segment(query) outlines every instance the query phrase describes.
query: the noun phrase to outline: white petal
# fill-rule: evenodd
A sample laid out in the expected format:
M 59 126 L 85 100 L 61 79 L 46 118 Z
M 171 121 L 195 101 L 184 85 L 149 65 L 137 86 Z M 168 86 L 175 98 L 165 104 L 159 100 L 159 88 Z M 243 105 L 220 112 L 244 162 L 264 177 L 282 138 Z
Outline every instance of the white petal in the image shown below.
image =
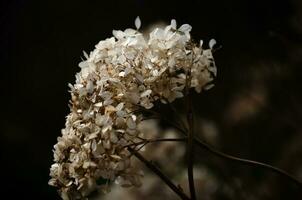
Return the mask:
M 210 46 L 211 50 L 216 43 L 216 40 L 215 39 L 211 39 L 209 42 L 209 48 Z
M 203 44 L 203 40 L 200 40 L 200 46 L 201 48 Z
M 182 92 L 177 91 L 176 90 L 174 94 L 176 98 L 182 98 L 184 96 Z
M 207 85 L 203 88 L 206 90 L 208 90 L 212 88 L 213 86 L 214 88 L 214 84 L 210 84 L 208 85 Z
M 126 63 L 126 57 L 123 55 L 122 55 L 118 57 L 118 61 L 120 64 L 124 64 L 125 61 Z
M 87 60 L 89 58 L 88 54 L 84 51 L 83 52 L 84 56 Z
M 113 30 L 112 33 L 114 37 L 118 39 L 122 39 L 125 35 L 126 34 L 122 31 L 118 30 Z
M 192 28 L 189 24 L 183 24 L 178 30 L 185 33 L 186 32 L 190 32 Z
M 176 29 L 177 25 L 176 21 L 177 20 L 173 19 L 171 21 L 171 27 L 174 29 Z
M 101 102 L 99 102 L 93 105 L 96 107 L 102 107 L 103 105 L 103 103 Z
M 85 68 L 89 66 L 88 65 L 87 61 L 83 61 L 79 63 L 79 67 L 81 68 Z
M 134 121 L 136 121 L 137 118 L 136 115 L 132 114 L 131 117 L 133 120 Z
M 150 90 L 147 90 L 141 93 L 140 97 L 143 97 L 141 98 L 148 96 L 152 93 L 152 90 L 148 89 Z
M 90 95 L 94 90 L 94 86 L 93 82 L 89 80 L 87 83 L 86 88 L 87 91 Z
M 117 112 L 118 111 L 122 110 L 123 106 L 124 108 L 124 103 L 123 102 L 119 103 L 116 107 Z
M 109 156 L 117 160 L 121 160 L 122 158 L 120 156 L 116 155 L 111 155 Z
M 124 77 L 125 76 L 125 72 L 123 71 L 119 73 L 120 78 L 121 77 Z
M 136 29 L 139 29 L 141 26 L 141 21 L 138 15 L 135 20 L 135 25 Z

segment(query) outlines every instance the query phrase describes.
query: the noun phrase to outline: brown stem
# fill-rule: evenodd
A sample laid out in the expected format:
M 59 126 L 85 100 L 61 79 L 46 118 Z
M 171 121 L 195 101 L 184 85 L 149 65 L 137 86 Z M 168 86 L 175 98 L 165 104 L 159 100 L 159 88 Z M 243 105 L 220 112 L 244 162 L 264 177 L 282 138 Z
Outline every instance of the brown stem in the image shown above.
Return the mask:
M 184 88 L 185 94 L 185 101 L 186 105 L 188 129 L 187 136 L 187 166 L 188 180 L 189 184 L 190 196 L 192 200 L 196 200 L 196 196 L 194 180 L 194 171 L 193 173 L 194 167 L 194 141 L 193 143 L 194 135 L 194 130 L 193 115 L 192 100 L 192 96 L 189 94 L 191 82 L 191 69 L 186 71 L 186 77 L 185 90 Z M 192 57 L 192 65 L 193 63 L 193 55 Z
M 188 100 L 187 103 L 188 107 L 187 112 L 188 132 L 187 147 L 187 154 L 188 164 L 187 168 L 188 172 L 188 176 L 189 188 L 192 200 L 196 200 L 196 195 L 194 181 L 193 164 L 194 166 L 194 139 L 194 133 L 193 126 L 194 128 L 193 121 L 192 100 L 190 96 L 188 96 Z
M 156 165 L 154 165 L 152 161 L 149 161 L 145 159 L 142 155 L 135 150 L 130 147 L 128 147 L 128 150 L 142 162 L 144 163 L 146 167 L 147 167 L 152 171 L 159 177 L 161 178 L 161 180 L 165 182 L 170 188 L 172 190 L 182 199 L 185 200 L 190 200 L 190 198 L 183 192 L 181 188 L 178 187 L 162 172 L 161 171 Z

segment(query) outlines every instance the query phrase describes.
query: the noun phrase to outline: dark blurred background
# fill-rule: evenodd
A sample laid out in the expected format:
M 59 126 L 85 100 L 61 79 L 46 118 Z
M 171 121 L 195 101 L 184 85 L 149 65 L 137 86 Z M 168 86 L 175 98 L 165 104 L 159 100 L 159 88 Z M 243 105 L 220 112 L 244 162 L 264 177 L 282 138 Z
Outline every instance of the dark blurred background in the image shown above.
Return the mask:
M 55 189 L 48 186 L 49 170 L 53 157 L 52 149 L 65 123 L 65 116 L 69 113 L 68 102 L 70 97 L 67 84 L 75 82 L 74 74 L 80 70 L 77 66 L 81 59 L 83 50 L 90 52 L 98 41 L 110 37 L 113 29 L 123 29 L 134 26 L 134 18 L 139 15 L 142 21 L 142 29 L 154 23 L 169 23 L 173 17 L 179 24 L 188 23 L 193 26 L 192 35 L 195 40 L 203 39 L 206 45 L 211 38 L 215 38 L 221 47 L 214 55 L 218 69 L 218 75 L 214 88 L 200 95 L 194 95 L 195 112 L 198 129 L 202 130 L 200 136 L 222 151 L 235 155 L 272 164 L 286 170 L 302 181 L 302 94 L 302 45 L 302 2 L 298 0 L 262 0 L 162 1 L 131 0 L 117 1 L 112 0 L 66 1 L 0 0 L 0 23 L 1 109 L 0 128 L 1 196 L 10 195 L 6 199 L 59 199 Z M 197 157 L 200 164 L 210 171 L 217 183 L 215 192 L 207 191 L 199 194 L 200 199 L 302 199 L 302 191 L 296 185 L 284 178 L 267 171 L 240 165 L 217 158 L 207 152 L 199 151 Z

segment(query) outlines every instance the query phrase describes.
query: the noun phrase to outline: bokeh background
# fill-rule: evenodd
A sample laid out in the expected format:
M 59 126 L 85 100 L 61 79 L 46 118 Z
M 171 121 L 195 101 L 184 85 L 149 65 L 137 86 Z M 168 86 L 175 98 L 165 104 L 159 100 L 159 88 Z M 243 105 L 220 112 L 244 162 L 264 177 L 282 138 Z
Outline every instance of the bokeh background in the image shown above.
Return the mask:
M 298 0 L 256 0 L 168 1 L 126 0 L 122 1 L 110 0 L 68 1 L 0 0 L 0 28 L 1 104 L 0 127 L 1 199 L 60 199 L 54 188 L 48 186 L 49 170 L 53 157 L 52 149 L 65 123 L 65 116 L 69 113 L 68 104 L 69 96 L 67 83 L 75 81 L 74 74 L 79 71 L 77 65 L 81 60 L 83 50 L 90 52 L 98 41 L 110 37 L 113 29 L 123 29 L 134 26 L 134 20 L 137 15 L 141 17 L 143 29 L 155 23 L 169 23 L 174 17 L 179 24 L 188 23 L 193 26 L 192 35 L 196 41 L 203 39 L 206 45 L 211 38 L 215 38 L 220 49 L 216 51 L 214 55 L 218 69 L 218 75 L 214 88 L 199 95 L 194 95 L 194 106 L 197 134 L 210 144 L 227 153 L 272 164 L 286 170 L 302 181 L 302 51 L 302 2 Z M 302 190 L 286 179 L 268 171 L 236 164 L 216 157 L 199 149 L 197 155 L 196 176 L 198 188 L 198 198 L 203 199 L 302 199 Z M 114 188 L 108 199 L 178 199 L 155 177 L 146 170 L 146 176 L 142 189 L 123 190 Z M 172 177 L 185 187 L 185 164 L 182 158 L 182 146 L 161 146 L 155 156 L 152 152 L 149 158 L 158 159 L 158 164 Z M 182 103 L 177 101 L 175 105 L 181 114 Z

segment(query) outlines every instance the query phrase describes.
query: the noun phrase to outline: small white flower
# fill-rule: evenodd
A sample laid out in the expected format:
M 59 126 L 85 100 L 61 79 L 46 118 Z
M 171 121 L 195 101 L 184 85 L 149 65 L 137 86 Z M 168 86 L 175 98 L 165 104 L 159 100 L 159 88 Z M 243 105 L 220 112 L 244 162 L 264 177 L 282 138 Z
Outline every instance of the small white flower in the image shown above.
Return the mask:
M 214 49 L 213 48 L 215 45 L 216 44 L 216 40 L 214 39 L 212 39 L 209 41 L 209 45 L 210 49 Z
M 147 90 L 142 93 L 141 93 L 140 97 L 142 98 L 148 96 L 152 93 L 152 90 L 148 89 L 150 90 Z
M 138 15 L 135 20 L 135 26 L 137 30 L 141 27 L 141 21 Z
M 184 33 L 189 32 L 191 31 L 192 27 L 188 24 L 183 24 L 178 30 Z
M 203 40 L 200 40 L 200 46 L 199 44 L 200 48 L 202 48 L 203 44 Z
M 172 28 L 176 30 L 177 24 L 175 19 L 172 19 L 171 21 L 171 25 L 170 23 L 171 28 Z

